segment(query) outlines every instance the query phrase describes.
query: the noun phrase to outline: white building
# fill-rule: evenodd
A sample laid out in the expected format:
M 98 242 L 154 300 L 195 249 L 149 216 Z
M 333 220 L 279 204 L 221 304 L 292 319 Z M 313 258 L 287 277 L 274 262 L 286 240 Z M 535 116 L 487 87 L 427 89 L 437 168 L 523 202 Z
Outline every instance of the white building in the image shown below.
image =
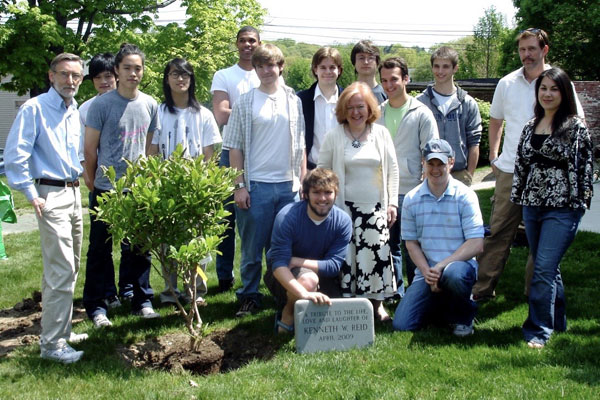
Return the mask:
M 0 89 L 0 148 L 4 149 L 7 137 L 20 106 L 31 97 L 28 95 L 20 96 L 13 92 L 7 92 Z M 2 78 L 2 83 L 9 81 L 11 78 L 8 76 Z

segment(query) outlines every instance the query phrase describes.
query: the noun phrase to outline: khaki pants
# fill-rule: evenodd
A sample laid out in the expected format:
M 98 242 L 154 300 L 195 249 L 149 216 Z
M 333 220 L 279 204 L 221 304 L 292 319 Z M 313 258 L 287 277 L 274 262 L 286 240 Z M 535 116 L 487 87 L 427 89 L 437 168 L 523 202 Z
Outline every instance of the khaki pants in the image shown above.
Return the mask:
M 492 199 L 492 209 L 490 221 L 491 235 L 485 238 L 483 252 L 478 258 L 478 279 L 472 290 L 474 295 L 482 297 L 495 297 L 495 288 L 502 273 L 507 260 L 510 254 L 510 248 L 522 219 L 522 213 L 521 206 L 515 204 L 510 201 L 510 196 L 512 188 L 513 174 L 503 172 L 494 167 L 494 173 L 496 177 L 496 183 L 494 195 Z M 525 282 L 525 293 L 527 296 L 530 281 L 533 273 L 533 261 L 529 255 L 526 269 Z
M 473 177 L 472 174 L 469 173 L 467 169 L 463 169 L 463 170 L 456 171 L 452 171 L 451 174 L 454 178 L 460 181 L 467 186 L 471 186 Z
M 41 218 L 37 217 L 40 234 L 43 262 L 42 293 L 42 307 L 40 347 L 44 350 L 55 349 L 70 338 L 74 289 L 80 265 L 80 257 L 83 234 L 83 226 L 81 200 L 80 192 L 78 187 L 67 187 L 63 188 L 45 185 L 36 185 L 39 195 L 46 200 Z

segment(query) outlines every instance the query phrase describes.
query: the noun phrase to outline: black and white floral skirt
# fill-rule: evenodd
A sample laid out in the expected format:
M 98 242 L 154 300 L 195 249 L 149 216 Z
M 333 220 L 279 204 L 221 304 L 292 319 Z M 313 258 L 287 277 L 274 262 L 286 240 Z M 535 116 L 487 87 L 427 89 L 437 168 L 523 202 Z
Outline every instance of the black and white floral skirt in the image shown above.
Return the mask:
M 348 255 L 341 269 L 342 280 L 341 278 L 342 293 L 345 298 L 354 296 L 365 297 L 376 300 L 383 300 L 394 295 L 396 290 L 396 281 L 391 256 L 389 241 L 389 231 L 387 225 L 387 211 L 383 210 L 380 203 L 372 204 L 356 203 L 345 201 L 346 210 L 350 215 L 353 222 L 353 232 L 348 251 Z

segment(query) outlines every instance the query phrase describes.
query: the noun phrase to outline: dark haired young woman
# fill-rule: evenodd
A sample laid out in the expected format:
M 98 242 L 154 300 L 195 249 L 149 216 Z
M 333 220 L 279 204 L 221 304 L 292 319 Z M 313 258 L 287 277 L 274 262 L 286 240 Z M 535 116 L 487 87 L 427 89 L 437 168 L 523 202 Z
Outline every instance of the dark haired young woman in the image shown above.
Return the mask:
M 593 177 L 592 145 L 589 133 L 584 123 L 577 115 L 574 90 L 571 81 L 565 72 L 557 68 L 551 68 L 540 75 L 536 83 L 536 94 L 535 117 L 525 126 L 518 146 L 511 199 L 514 203 L 522 205 L 526 232 L 534 262 L 534 269 L 529 298 L 529 315 L 523 326 L 524 338 L 530 348 L 543 348 L 553 331 L 566 331 L 565 297 L 560 270 L 560 260 L 574 239 L 580 221 L 591 200 L 593 193 L 592 181 Z

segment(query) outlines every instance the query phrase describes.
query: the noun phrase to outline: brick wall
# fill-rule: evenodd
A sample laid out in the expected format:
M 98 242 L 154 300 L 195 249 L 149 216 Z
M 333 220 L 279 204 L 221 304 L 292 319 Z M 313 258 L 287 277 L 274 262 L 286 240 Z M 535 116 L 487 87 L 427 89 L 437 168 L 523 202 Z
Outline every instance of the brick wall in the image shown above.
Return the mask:
M 597 158 L 600 158 L 600 82 L 596 81 L 573 81 L 575 88 L 585 113 L 586 119 L 596 150 Z M 498 79 L 476 79 L 472 80 L 458 81 L 458 84 L 469 92 L 472 96 L 486 101 L 491 102 Z M 428 83 L 420 82 L 410 82 L 407 86 L 408 91 L 415 90 L 420 92 L 425 89 Z
M 594 145 L 598 148 L 600 147 L 600 82 L 596 81 L 575 81 L 574 84 L 577 94 L 585 113 L 586 122 L 590 131 Z

